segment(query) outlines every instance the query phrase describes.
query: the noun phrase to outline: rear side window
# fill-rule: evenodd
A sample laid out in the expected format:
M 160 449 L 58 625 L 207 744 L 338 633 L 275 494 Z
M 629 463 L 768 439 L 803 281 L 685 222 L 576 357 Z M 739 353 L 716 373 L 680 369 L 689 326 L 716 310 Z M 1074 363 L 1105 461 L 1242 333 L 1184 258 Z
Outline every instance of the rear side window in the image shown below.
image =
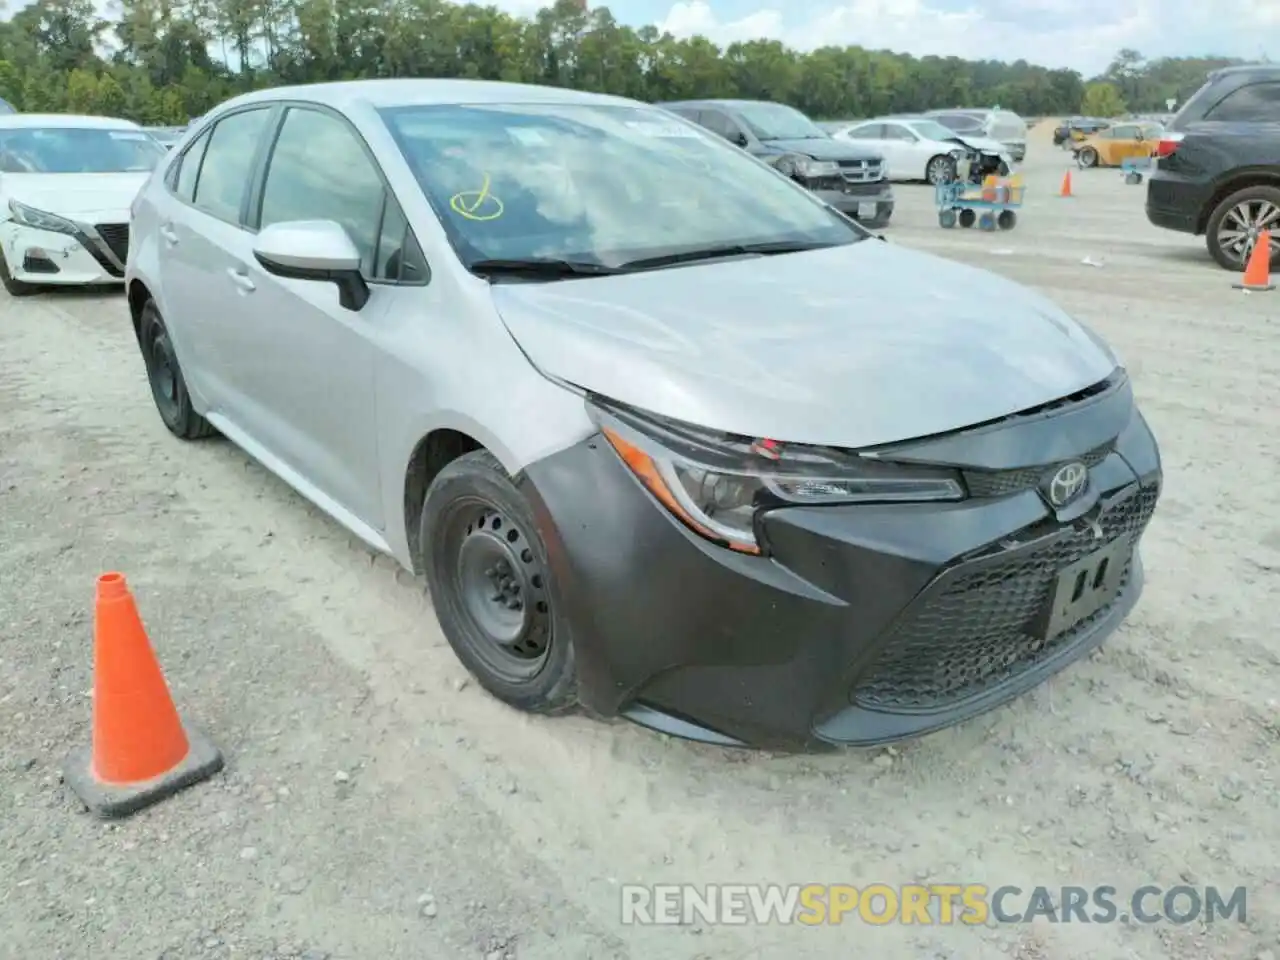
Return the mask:
M 176 180 L 173 185 L 174 192 L 181 199 L 189 203 L 193 201 L 201 163 L 210 139 L 210 132 L 206 131 L 186 149 L 178 161 L 178 168 Z
M 1280 122 L 1280 82 L 1263 82 L 1250 84 L 1239 88 L 1227 96 L 1208 111 L 1204 118 L 1208 121 L 1233 122 Z
M 242 206 L 249 189 L 253 165 L 260 139 L 271 113 L 271 108 L 257 108 L 233 114 L 217 122 L 211 132 L 195 187 L 193 203 L 199 209 L 217 218 L 233 224 L 240 224 Z

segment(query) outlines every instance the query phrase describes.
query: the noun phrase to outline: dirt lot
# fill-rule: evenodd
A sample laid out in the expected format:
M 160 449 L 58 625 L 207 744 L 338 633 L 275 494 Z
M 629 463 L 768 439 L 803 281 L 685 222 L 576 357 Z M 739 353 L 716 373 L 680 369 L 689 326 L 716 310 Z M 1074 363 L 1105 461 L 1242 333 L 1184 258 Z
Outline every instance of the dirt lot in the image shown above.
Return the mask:
M 1113 341 L 1125 358 L 1165 454 L 1167 493 L 1145 540 L 1148 592 L 1127 626 L 1097 654 L 1008 708 L 890 753 L 804 758 L 738 753 L 677 742 L 629 726 L 578 719 L 535 721 L 506 710 L 465 680 L 416 586 L 223 441 L 185 446 L 168 437 L 155 414 L 119 295 L 44 295 L 20 302 L 0 298 L 0 936 L 3 958 L 224 958 L 336 960 L 735 960 L 875 956 L 877 960 L 1274 959 L 1280 952 L 1280 803 L 1277 796 L 1280 677 L 1280 501 L 1272 498 L 1280 452 L 1280 294 L 1240 294 L 1195 241 L 1149 228 L 1141 211 L 1145 188 L 1124 185 L 1118 171 L 1077 172 L 1075 200 L 1054 197 L 1067 160 L 1043 141 L 1033 143 L 1029 199 L 1017 230 L 999 235 L 938 228 L 928 188 L 904 186 L 890 239 L 979 264 L 1042 288 Z M 1248 886 L 1247 924 L 905 926 L 640 928 L 619 924 L 621 882 L 915 882 L 1115 886 L 1121 898 L 1141 885 Z M 92 579 L 106 568 L 126 571 L 180 704 L 226 751 L 226 773 L 129 821 L 107 826 L 83 814 L 58 780 L 64 752 L 88 741 Z

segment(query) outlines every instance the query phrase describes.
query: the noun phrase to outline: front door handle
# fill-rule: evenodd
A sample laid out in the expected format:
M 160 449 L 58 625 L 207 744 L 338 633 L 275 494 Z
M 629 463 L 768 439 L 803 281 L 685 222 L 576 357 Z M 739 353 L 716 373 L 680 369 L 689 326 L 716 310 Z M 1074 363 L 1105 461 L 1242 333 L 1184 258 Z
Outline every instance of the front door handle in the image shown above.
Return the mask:
M 232 280 L 242 291 L 247 293 L 252 292 L 256 289 L 256 286 L 250 277 L 243 270 L 235 268 L 228 268 L 227 273 Z
M 165 224 L 160 227 L 160 233 L 164 240 L 171 245 L 178 243 L 179 237 L 169 224 Z

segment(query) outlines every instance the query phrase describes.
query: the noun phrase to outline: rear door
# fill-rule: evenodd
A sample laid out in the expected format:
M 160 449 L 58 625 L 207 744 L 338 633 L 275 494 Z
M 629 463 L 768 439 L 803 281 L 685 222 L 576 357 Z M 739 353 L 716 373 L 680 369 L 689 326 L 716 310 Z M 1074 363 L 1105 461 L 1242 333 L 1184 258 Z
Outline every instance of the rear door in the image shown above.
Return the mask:
M 224 116 L 186 148 L 169 189 L 175 201 L 166 205 L 159 223 L 160 238 L 158 260 L 164 304 L 188 384 L 204 398 L 212 413 L 222 413 L 236 419 L 244 414 L 243 389 L 238 367 L 237 344 L 228 331 L 229 320 L 242 306 L 228 278 L 238 262 L 235 252 L 245 236 L 244 215 L 255 165 L 265 144 L 265 135 L 276 109 L 272 104 L 240 110 Z

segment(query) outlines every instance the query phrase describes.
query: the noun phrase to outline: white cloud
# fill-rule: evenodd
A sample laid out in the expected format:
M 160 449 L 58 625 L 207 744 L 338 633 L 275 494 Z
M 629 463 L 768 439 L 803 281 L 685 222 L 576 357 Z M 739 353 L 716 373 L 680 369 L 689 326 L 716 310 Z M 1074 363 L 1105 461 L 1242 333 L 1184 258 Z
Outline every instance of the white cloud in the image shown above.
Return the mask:
M 844 0 L 806 19 L 785 16 L 782 8 L 764 8 L 742 17 L 721 19 L 706 0 L 678 0 L 657 25 L 676 36 L 705 35 L 721 44 L 763 36 L 779 39 L 798 49 L 854 44 L 873 49 L 885 48 L 920 55 L 953 55 L 971 59 L 1024 60 L 1053 67 L 1067 66 L 1091 75 L 1104 69 L 1119 48 L 1132 47 L 1151 57 L 1220 54 L 1256 58 L 1268 48 L 1280 54 L 1280 0 L 1246 0 L 1232 4 L 1230 15 L 1198 0 L 972 0 L 956 2 L 955 9 L 943 9 L 924 0 Z

